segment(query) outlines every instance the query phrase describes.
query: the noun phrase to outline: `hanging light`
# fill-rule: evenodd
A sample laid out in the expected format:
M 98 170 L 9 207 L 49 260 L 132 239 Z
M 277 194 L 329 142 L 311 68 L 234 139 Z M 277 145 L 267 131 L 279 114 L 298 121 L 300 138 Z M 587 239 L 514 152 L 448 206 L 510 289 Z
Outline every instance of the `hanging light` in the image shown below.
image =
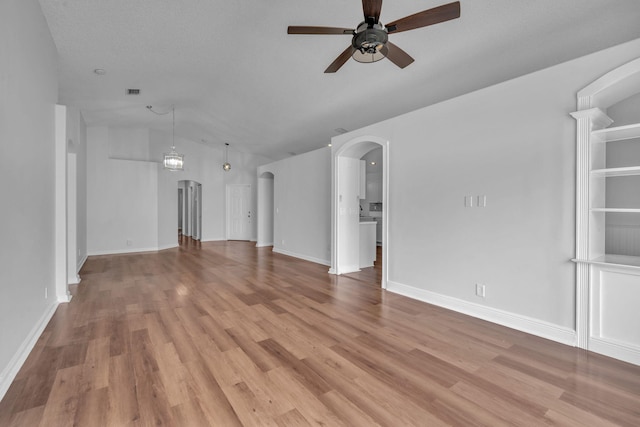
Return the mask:
M 184 155 L 176 152 L 175 147 L 175 108 L 172 104 L 171 110 L 172 116 L 172 145 L 170 153 L 163 153 L 163 164 L 164 168 L 173 171 L 184 171 Z M 148 105 L 146 108 L 153 113 L 157 115 L 165 115 L 170 112 L 161 113 L 154 111 L 151 105 Z
M 164 158 L 163 162 L 164 168 L 173 171 L 180 171 L 184 170 L 184 155 L 176 152 L 175 147 L 175 109 L 172 105 L 172 145 L 170 153 L 164 153 Z
M 231 165 L 228 161 L 228 149 L 229 143 L 225 143 L 225 161 L 222 166 L 224 171 L 227 172 L 231 170 Z

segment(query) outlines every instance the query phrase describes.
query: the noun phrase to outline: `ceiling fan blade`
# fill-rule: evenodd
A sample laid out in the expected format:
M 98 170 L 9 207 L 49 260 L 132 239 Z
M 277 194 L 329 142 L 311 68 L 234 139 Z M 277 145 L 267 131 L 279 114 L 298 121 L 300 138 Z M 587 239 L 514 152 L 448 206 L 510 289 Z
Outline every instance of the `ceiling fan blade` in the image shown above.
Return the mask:
M 362 0 L 364 17 L 365 22 L 369 22 L 369 18 L 373 18 L 374 24 L 378 22 L 380 16 L 382 5 L 382 0 Z
M 323 73 L 334 73 L 340 69 L 352 55 L 355 50 L 351 45 L 341 53 L 329 66 Z
M 289 26 L 287 32 L 289 34 L 311 34 L 315 35 L 322 34 L 344 34 L 353 35 L 355 30 L 347 28 L 329 27 L 307 26 Z
M 386 25 L 387 31 L 390 33 L 394 33 L 411 30 L 439 23 L 458 18 L 460 17 L 460 3 L 457 1 L 420 12 L 400 19 L 392 22 Z
M 388 59 L 400 68 L 404 68 L 414 62 L 414 59 L 403 50 L 396 45 L 388 41 L 385 45 L 383 52 Z

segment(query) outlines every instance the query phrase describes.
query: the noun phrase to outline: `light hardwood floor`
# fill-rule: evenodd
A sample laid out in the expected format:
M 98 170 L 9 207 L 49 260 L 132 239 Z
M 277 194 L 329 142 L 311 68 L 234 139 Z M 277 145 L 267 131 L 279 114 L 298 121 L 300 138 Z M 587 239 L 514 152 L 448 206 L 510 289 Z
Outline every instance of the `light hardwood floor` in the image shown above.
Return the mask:
M 87 260 L 72 301 L 60 306 L 0 405 L 0 426 L 318 426 L 540 426 L 640 426 L 640 368 L 379 290 L 379 269 L 372 268 L 349 276 L 329 276 L 327 267 L 272 253 L 270 248 L 258 248 L 247 242 L 214 242 L 199 244 L 185 238 L 182 247 L 155 253 L 92 257 Z

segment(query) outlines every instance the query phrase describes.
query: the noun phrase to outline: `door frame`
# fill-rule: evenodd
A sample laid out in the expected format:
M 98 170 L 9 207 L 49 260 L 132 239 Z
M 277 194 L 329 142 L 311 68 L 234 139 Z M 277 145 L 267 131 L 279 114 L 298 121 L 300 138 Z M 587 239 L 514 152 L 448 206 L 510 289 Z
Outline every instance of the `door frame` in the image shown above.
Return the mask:
M 389 153 L 389 140 L 374 136 L 361 136 L 349 140 L 337 148 L 334 146 L 332 153 L 332 208 L 331 265 L 329 273 L 339 275 L 355 271 L 350 266 L 354 263 L 342 262 L 340 256 L 347 234 L 346 230 L 350 227 L 359 227 L 359 223 L 352 223 L 346 215 L 340 213 L 341 193 L 344 186 L 359 186 L 359 182 L 352 182 L 348 177 L 344 177 L 340 170 L 340 158 L 346 158 L 359 159 L 365 154 L 378 146 L 382 147 L 383 154 L 382 211 L 382 271 L 381 288 L 386 290 L 388 281 L 389 249 L 390 245 L 389 232 L 389 215 L 390 211 L 388 201 L 390 160 Z
M 251 241 L 252 232 L 252 228 L 251 226 L 253 217 L 255 216 L 253 210 L 251 192 L 252 184 L 226 184 L 226 199 L 225 220 L 226 225 L 225 228 L 226 237 L 225 240 L 230 240 L 231 230 L 231 205 L 230 201 L 231 193 L 231 189 L 234 187 L 248 187 L 247 203 L 249 212 L 249 221 L 246 239 L 232 239 L 235 240 L 242 240 Z

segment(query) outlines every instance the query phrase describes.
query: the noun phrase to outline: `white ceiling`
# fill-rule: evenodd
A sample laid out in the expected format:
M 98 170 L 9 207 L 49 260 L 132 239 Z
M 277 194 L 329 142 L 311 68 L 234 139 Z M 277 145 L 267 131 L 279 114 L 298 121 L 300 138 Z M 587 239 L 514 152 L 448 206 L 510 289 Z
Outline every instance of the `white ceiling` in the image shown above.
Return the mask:
M 640 0 L 461 0 L 461 18 L 421 29 L 390 35 L 390 40 L 411 55 L 416 61 L 403 70 L 386 60 L 367 65 L 350 60 L 336 74 L 323 74 L 324 69 L 351 43 L 349 35 L 286 35 L 288 25 L 311 25 L 355 28 L 362 20 L 362 6 L 359 0 L 277 0 L 263 1 L 179 0 L 39 0 L 59 52 L 60 103 L 80 107 L 88 125 L 144 126 L 170 131 L 171 117 L 152 115 L 144 106 L 165 111 L 176 105 L 176 135 L 222 147 L 226 141 L 236 150 L 249 151 L 278 159 L 325 146 L 338 128 L 353 130 L 443 100 L 640 37 Z M 380 21 L 384 23 L 449 2 L 436 0 L 388 0 L 384 2 Z M 141 88 L 141 96 L 125 96 L 126 88 Z M 93 72 L 97 67 L 107 71 L 102 77 Z

